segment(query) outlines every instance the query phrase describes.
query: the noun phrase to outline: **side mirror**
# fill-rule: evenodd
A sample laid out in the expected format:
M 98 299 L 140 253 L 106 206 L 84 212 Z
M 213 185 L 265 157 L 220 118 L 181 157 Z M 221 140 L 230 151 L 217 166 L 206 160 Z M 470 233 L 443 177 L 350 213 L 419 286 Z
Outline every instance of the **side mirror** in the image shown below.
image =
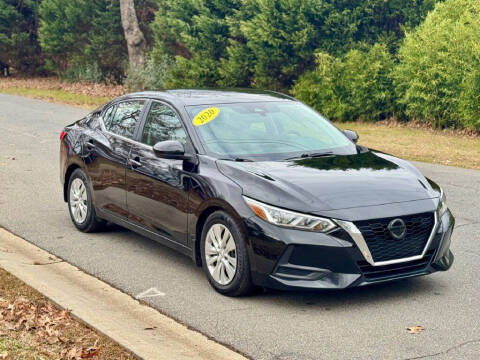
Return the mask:
M 183 160 L 188 159 L 191 157 L 185 154 L 185 149 L 183 145 L 179 141 L 175 140 L 169 140 L 165 141 L 158 142 L 153 146 L 153 150 L 156 156 L 161 158 L 170 159 L 174 159 Z
M 359 136 L 355 131 L 349 130 L 348 131 L 347 129 L 342 131 L 345 136 L 354 143 L 356 144 L 358 142 Z

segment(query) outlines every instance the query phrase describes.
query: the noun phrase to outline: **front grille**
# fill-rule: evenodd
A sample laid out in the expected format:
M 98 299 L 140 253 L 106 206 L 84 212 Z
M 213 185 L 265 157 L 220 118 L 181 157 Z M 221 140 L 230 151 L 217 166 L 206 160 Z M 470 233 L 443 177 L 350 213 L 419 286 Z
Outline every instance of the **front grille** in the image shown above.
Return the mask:
M 400 240 L 393 238 L 388 229 L 388 224 L 395 218 L 389 218 L 375 219 L 355 222 L 355 224 L 362 234 L 367 244 L 374 261 L 378 262 L 404 258 L 419 255 L 423 252 L 431 232 L 434 225 L 434 213 L 423 213 L 399 217 L 406 223 L 406 233 L 404 238 Z
M 435 250 L 428 250 L 423 258 L 418 260 L 406 262 L 399 263 L 390 265 L 378 266 L 371 266 L 368 262 L 364 261 L 360 261 L 357 263 L 365 278 L 370 281 L 380 280 L 392 277 L 404 276 L 422 271 L 429 265 L 432 259 Z

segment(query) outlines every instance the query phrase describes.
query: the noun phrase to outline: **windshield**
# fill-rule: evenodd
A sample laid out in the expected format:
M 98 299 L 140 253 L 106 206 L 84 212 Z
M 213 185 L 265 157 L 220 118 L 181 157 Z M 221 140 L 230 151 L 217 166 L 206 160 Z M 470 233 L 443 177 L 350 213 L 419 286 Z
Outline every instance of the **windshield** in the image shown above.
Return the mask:
M 194 126 L 208 154 L 223 158 L 244 158 L 261 160 L 278 160 L 315 153 L 350 154 L 356 153 L 356 147 L 336 128 L 327 120 L 310 108 L 298 102 L 289 101 L 287 102 L 261 102 L 190 106 L 186 108 L 190 115 Z

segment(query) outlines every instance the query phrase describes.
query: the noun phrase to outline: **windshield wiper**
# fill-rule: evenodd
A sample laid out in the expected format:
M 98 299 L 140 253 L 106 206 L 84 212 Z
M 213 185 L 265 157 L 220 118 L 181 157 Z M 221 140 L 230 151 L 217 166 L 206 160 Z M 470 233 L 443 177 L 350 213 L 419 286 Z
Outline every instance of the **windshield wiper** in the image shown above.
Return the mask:
M 328 156 L 334 155 L 335 154 L 331 151 L 327 152 L 323 152 L 311 153 L 304 153 L 300 155 L 294 156 L 296 157 L 291 157 L 284 160 L 290 160 L 302 158 L 314 158 Z
M 220 158 L 219 160 L 233 161 L 238 162 L 253 162 L 253 160 L 244 158 L 240 158 L 238 157 L 236 158 Z

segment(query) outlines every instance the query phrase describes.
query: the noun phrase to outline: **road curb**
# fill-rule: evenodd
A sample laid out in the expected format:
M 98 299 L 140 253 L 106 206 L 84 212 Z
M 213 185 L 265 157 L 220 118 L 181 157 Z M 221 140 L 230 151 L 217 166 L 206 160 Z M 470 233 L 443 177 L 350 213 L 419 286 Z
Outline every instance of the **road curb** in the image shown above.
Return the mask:
M 140 358 L 148 360 L 153 359 L 184 360 L 182 359 L 228 360 L 245 359 L 243 356 L 224 346 L 158 312 L 96 278 L 63 261 L 55 256 L 41 249 L 1 228 L 0 229 L 0 266 L 4 269 L 41 293 L 62 308 L 71 310 L 72 314 L 93 328 L 107 336 Z

